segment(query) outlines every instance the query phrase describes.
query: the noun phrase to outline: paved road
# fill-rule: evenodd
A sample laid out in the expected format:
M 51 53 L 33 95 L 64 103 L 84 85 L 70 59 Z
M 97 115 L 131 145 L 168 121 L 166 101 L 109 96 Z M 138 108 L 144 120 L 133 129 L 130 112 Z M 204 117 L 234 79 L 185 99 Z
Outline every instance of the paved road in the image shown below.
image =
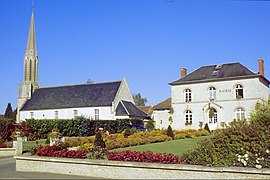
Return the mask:
M 40 173 L 20 172 L 16 172 L 15 167 L 15 158 L 13 157 L 0 157 L 0 179 L 102 179 L 100 178 L 90 177 L 86 177 L 70 175 L 53 174 L 49 173 Z

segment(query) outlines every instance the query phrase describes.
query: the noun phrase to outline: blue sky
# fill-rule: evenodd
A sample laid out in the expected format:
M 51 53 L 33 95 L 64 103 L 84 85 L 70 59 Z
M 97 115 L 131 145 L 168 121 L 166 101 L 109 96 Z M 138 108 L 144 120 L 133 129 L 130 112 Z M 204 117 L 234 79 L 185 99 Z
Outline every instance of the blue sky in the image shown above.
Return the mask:
M 139 93 L 148 99 L 148 105 L 156 104 L 171 96 L 169 82 L 179 79 L 181 66 L 187 68 L 188 73 L 204 65 L 208 65 L 235 62 L 239 62 L 255 72 L 258 71 L 257 59 L 262 57 L 265 62 L 265 76 L 270 79 L 270 1 L 252 1 L 198 0 L 194 1 L 174 0 L 35 0 L 35 17 L 39 63 L 39 82 L 46 86 L 53 86 L 85 83 L 89 79 L 99 82 L 119 80 L 126 77 L 131 93 Z M 12 103 L 13 110 L 17 105 L 17 84 L 23 81 L 23 61 L 30 21 L 32 0 L 0 0 L 0 64 L 1 70 L 0 113 L 4 113 L 8 102 Z

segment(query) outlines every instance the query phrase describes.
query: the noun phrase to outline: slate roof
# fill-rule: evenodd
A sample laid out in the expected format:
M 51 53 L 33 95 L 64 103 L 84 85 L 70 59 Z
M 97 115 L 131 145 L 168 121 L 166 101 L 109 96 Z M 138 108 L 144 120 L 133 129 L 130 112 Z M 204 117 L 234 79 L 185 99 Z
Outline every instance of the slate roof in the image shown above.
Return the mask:
M 131 102 L 125 101 L 123 100 L 119 102 L 117 107 L 116 110 L 116 116 L 121 116 L 138 117 L 143 117 L 143 118 L 147 117 L 147 114 L 144 112 Z
M 28 99 L 21 109 L 21 111 L 32 110 L 56 109 L 66 108 L 83 107 L 91 107 L 110 106 L 114 100 L 121 83 L 121 81 L 114 81 L 116 82 L 96 83 L 75 85 L 52 87 L 36 89 L 31 98 L 32 99 Z
M 254 73 L 250 70 L 241 64 L 237 62 L 236 63 L 232 63 L 224 64 L 219 68 L 217 68 L 217 65 L 203 66 L 180 79 L 168 84 L 173 85 L 184 84 L 201 82 L 210 81 L 214 81 L 228 79 L 246 78 L 251 77 L 258 77 L 261 75 Z M 263 78 L 269 83 L 269 82 L 265 77 L 261 76 Z M 216 73 L 212 72 L 216 71 Z
M 169 98 L 160 103 L 154 106 L 153 105 L 153 110 L 170 110 L 171 108 L 171 98 Z

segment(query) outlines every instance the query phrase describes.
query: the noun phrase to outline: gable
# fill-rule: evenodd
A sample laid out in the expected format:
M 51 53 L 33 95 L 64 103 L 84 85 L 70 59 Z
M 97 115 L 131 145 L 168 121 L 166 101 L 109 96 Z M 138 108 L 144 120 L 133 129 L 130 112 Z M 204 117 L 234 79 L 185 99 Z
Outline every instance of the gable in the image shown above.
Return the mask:
M 143 117 L 147 117 L 147 114 L 140 109 L 131 102 L 125 101 L 120 101 L 116 109 L 116 116 L 132 116 Z
M 27 100 L 21 109 L 21 111 L 30 110 L 58 109 L 64 108 L 85 107 L 94 107 L 107 106 L 111 106 L 117 93 L 121 83 L 121 81 L 116 81 L 114 82 L 100 83 L 96 83 L 77 85 L 66 86 L 56 87 L 42 88 L 35 90 L 31 98 L 32 99 Z

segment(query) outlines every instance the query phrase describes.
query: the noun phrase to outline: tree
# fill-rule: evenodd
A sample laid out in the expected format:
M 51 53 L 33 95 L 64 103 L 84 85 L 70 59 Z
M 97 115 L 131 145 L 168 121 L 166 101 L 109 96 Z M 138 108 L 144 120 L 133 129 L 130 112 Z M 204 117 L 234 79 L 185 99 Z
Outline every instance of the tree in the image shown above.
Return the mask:
M 145 106 L 145 103 L 147 103 L 147 98 L 142 98 L 140 93 L 136 94 L 133 94 L 133 98 L 136 106 Z
M 8 103 L 4 116 L 4 118 L 8 119 L 12 119 L 13 115 L 13 111 L 12 108 L 11 103 Z
M 167 135 L 173 139 L 174 139 L 174 134 L 172 129 L 170 125 L 169 125 L 167 129 Z
M 15 120 L 16 120 L 17 111 L 17 107 L 13 112 L 12 115 L 12 119 Z

